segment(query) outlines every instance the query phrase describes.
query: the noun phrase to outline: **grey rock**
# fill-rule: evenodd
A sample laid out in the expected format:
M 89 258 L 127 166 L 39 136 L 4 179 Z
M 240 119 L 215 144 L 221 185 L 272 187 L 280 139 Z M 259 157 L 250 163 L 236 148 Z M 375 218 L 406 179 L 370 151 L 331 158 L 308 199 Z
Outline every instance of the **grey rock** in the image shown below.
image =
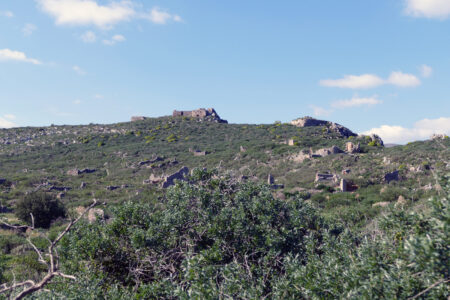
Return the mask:
M 385 174 L 384 177 L 385 182 L 390 183 L 392 181 L 398 181 L 399 179 L 399 172 L 397 169 L 396 171 L 388 173 Z
M 170 186 L 175 184 L 175 180 L 182 180 L 180 181 L 186 180 L 185 177 L 185 175 L 189 174 L 189 168 L 185 167 L 182 167 L 179 171 L 166 177 L 162 185 L 163 188 L 166 188 Z

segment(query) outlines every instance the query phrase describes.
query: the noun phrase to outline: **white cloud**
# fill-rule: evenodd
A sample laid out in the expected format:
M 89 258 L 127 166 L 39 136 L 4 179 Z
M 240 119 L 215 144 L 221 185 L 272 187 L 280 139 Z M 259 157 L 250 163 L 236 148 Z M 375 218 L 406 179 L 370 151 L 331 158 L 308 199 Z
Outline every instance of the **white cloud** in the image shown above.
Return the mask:
M 55 18 L 56 25 L 63 25 L 86 26 L 93 25 L 103 29 L 110 29 L 116 24 L 122 22 L 129 21 L 136 18 L 146 19 L 156 24 L 165 24 L 169 21 L 182 22 L 182 18 L 179 15 L 171 14 L 155 6 L 149 13 L 144 13 L 136 11 L 133 2 L 128 0 L 114 1 L 106 5 L 97 4 L 98 0 L 35 0 L 43 11 Z
M 97 37 L 95 33 L 91 31 L 87 31 L 81 35 L 81 40 L 86 43 L 94 43 L 96 41 Z
M 0 11 L 0 16 L 2 16 L 10 18 L 14 17 L 14 16 L 13 12 L 9 11 Z
M 320 85 L 328 87 L 336 87 L 343 88 L 358 89 L 373 88 L 384 84 L 384 80 L 377 76 L 372 74 L 364 74 L 362 75 L 346 75 L 341 79 L 334 79 L 336 80 L 331 79 L 321 80 Z
M 81 104 L 82 101 L 79 99 L 77 99 L 73 101 L 73 104 L 77 105 Z
M 17 117 L 16 116 L 11 114 L 7 114 L 2 117 L 0 117 L 0 128 L 9 128 L 16 127 L 17 125 L 11 121 L 13 120 Z
M 380 104 L 383 102 L 375 97 L 377 96 L 367 97 L 358 97 L 356 96 L 350 99 L 336 101 L 331 103 L 331 106 L 335 108 L 344 108 L 366 106 L 371 106 L 375 105 Z
M 313 110 L 313 114 L 316 116 L 328 116 L 332 112 L 331 110 L 327 110 L 324 108 L 317 106 L 313 105 L 309 105 L 309 107 Z
M 450 16 L 450 0 L 406 0 L 406 5 L 405 12 L 409 15 L 415 17 L 419 17 L 440 19 L 444 19 Z
M 150 12 L 149 14 L 142 16 L 146 19 L 147 19 L 156 24 L 160 24 L 162 25 L 167 23 L 167 22 L 172 20 L 176 22 L 182 22 L 182 18 L 181 17 L 177 15 L 173 15 L 165 11 L 160 10 L 160 8 L 156 7 L 154 7 Z
M 421 73 L 422 77 L 427 78 L 431 76 L 433 71 L 433 69 L 429 66 L 425 64 L 423 64 L 420 68 Z
M 412 87 L 417 86 L 421 84 L 420 80 L 415 76 L 411 74 L 406 74 L 399 71 L 397 71 L 391 73 L 387 81 L 387 83 L 397 86 L 402 87 Z
M 78 66 L 76 65 L 72 67 L 73 68 L 71 69 L 79 75 L 86 75 L 86 72 L 81 68 Z
M 400 126 L 383 125 L 377 128 L 373 128 L 363 133 L 364 134 L 378 134 L 382 138 L 385 143 L 404 143 L 417 140 L 422 140 L 427 139 L 433 134 L 443 134 L 450 135 L 450 118 L 444 117 L 436 119 L 424 119 L 416 122 L 412 128 L 407 128 Z
M 23 31 L 24 36 L 29 36 L 33 34 L 33 32 L 37 30 L 37 29 L 36 25 L 29 23 L 27 23 L 27 25 L 26 23 L 22 29 L 22 33 Z
M 112 46 L 119 42 L 123 42 L 127 39 L 122 35 L 116 34 L 118 35 L 114 35 L 110 40 L 104 40 L 102 41 L 105 45 Z
M 354 75 L 346 75 L 340 79 L 330 79 L 320 80 L 319 84 L 323 86 L 330 87 L 346 88 L 355 89 L 366 89 L 373 88 L 387 84 L 389 84 L 401 87 L 408 87 L 420 85 L 420 80 L 416 76 L 396 71 L 397 72 L 392 72 L 387 80 L 385 80 L 376 75 L 372 74 Z
M 111 28 L 111 27 L 120 22 L 127 21 L 134 17 L 136 13 L 133 7 L 132 2 L 128 1 L 112 2 L 107 5 L 100 5 L 94 0 L 36 0 L 43 11 L 55 18 L 55 23 L 58 25 L 93 25 L 105 29 Z
M 0 61 L 18 61 L 31 63 L 37 65 L 43 64 L 39 60 L 31 58 L 28 58 L 25 53 L 8 49 L 0 49 Z
M 96 99 L 102 99 L 105 97 L 103 95 L 99 94 L 95 94 L 93 97 Z

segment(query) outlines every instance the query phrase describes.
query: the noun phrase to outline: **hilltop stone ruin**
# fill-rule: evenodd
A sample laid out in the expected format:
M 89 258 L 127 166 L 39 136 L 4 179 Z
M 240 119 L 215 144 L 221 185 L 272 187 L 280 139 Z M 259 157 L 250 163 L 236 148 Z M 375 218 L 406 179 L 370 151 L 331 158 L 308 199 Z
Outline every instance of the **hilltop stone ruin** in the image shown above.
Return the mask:
M 182 116 L 195 118 L 202 119 L 209 119 L 218 123 L 228 123 L 227 121 L 220 118 L 216 111 L 212 108 L 204 109 L 206 108 L 200 108 L 200 109 L 189 111 L 180 111 L 174 110 L 172 116 L 174 117 L 178 117 Z

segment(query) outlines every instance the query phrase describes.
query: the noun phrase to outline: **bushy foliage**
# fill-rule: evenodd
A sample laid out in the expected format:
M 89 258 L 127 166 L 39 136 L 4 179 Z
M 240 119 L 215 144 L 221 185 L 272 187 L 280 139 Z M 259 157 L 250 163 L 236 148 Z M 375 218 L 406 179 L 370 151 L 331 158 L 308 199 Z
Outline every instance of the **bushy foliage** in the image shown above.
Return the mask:
M 303 263 L 307 262 L 307 249 L 310 244 L 320 245 L 325 227 L 322 221 L 304 201 L 296 198 L 286 201 L 274 198 L 268 186 L 252 184 L 238 184 L 225 180 L 217 179 L 205 171 L 197 171 L 193 178 L 203 179 L 197 184 L 181 183 L 170 189 L 162 203 L 148 204 L 128 202 L 114 210 L 113 222 L 105 224 L 84 225 L 65 239 L 63 252 L 70 263 L 66 266 L 72 271 L 93 272 L 101 275 L 107 283 L 125 286 L 140 287 L 135 291 L 144 298 L 171 298 L 175 297 L 204 298 L 227 297 L 258 298 L 272 294 L 272 283 L 285 272 L 284 260 L 287 256 L 296 257 Z
M 22 220 L 31 225 L 32 220 L 31 215 L 32 214 L 34 218 L 34 223 L 35 227 L 48 228 L 53 220 L 65 216 L 65 208 L 58 199 L 53 198 L 50 194 L 39 192 L 34 192 L 26 195 L 16 203 L 15 214 Z
M 99 223 L 81 226 L 64 240 L 63 251 L 68 271 L 77 272 L 79 279 L 75 285 L 55 285 L 55 291 L 67 295 L 86 295 L 85 299 L 104 298 L 186 298 L 206 299 L 221 298 L 254 299 L 264 297 L 274 299 L 404 299 L 417 295 L 433 299 L 446 299 L 449 295 L 449 236 L 450 214 L 447 196 L 430 200 L 431 213 L 411 213 L 401 210 L 393 211 L 380 220 L 375 232 L 361 235 L 328 226 L 300 199 L 295 198 L 282 201 L 274 198 L 266 185 L 238 184 L 218 179 L 204 171 L 199 171 L 192 176 L 199 180 L 198 184 L 180 183 L 171 189 L 161 203 L 127 203 L 115 209 L 113 220 L 110 224 Z

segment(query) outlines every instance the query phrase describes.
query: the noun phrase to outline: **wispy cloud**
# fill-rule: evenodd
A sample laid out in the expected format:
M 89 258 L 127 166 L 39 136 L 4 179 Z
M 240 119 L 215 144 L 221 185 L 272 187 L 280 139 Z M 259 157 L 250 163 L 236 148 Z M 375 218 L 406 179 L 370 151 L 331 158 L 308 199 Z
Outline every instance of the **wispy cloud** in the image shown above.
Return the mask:
M 0 11 L 0 16 L 11 18 L 14 17 L 14 13 L 10 11 Z
M 73 101 L 73 104 L 78 105 L 82 103 L 83 102 L 79 99 L 77 99 Z
M 95 94 L 93 97 L 96 99 L 102 99 L 105 97 L 103 95 L 99 94 Z
M 3 61 L 15 61 L 31 63 L 36 65 L 40 65 L 43 63 L 42 62 L 36 59 L 32 58 L 28 58 L 25 53 L 8 49 L 0 49 L 0 62 Z
M 94 32 L 90 31 L 87 31 L 80 36 L 80 37 L 83 42 L 88 43 L 92 43 L 96 42 L 97 38 L 96 34 Z
M 373 74 L 353 75 L 346 75 L 340 79 L 330 79 L 320 80 L 319 84 L 326 87 L 333 87 L 355 89 L 366 89 L 373 88 L 388 84 L 400 87 L 413 87 L 421 84 L 420 80 L 416 76 L 411 74 L 407 74 L 399 71 L 396 71 L 391 73 L 387 80 L 383 79 L 378 76 Z
M 72 67 L 73 68 L 71 69 L 79 75 L 86 75 L 86 72 L 81 68 L 78 66 L 76 65 Z
M 406 74 L 399 71 L 395 71 L 397 72 L 392 72 L 386 82 L 387 84 L 391 84 L 400 87 L 412 87 L 417 86 L 421 84 L 421 81 L 414 75 L 410 74 Z
M 0 118 L 0 128 L 10 128 L 18 126 L 13 122 L 11 121 L 16 119 L 16 116 L 11 114 L 6 114 L 1 117 Z
M 355 107 L 368 106 L 372 106 L 383 103 L 382 102 L 379 98 L 378 100 L 376 96 L 368 97 L 359 97 L 355 96 L 351 99 L 335 101 L 331 103 L 331 107 L 340 109 L 345 108 Z
M 37 30 L 37 26 L 33 24 L 29 23 L 27 23 L 27 25 L 26 23 L 22 29 L 22 32 L 24 36 L 29 36 L 33 34 L 33 32 Z
M 431 76 L 433 71 L 432 67 L 429 66 L 425 64 L 423 64 L 420 68 L 420 70 L 422 77 L 427 78 Z
M 372 74 L 365 74 L 361 75 L 345 75 L 344 78 L 338 79 L 326 79 L 320 81 L 320 85 L 328 87 L 350 88 L 351 89 L 364 89 L 376 87 L 384 84 L 384 80 L 377 76 Z
M 123 35 L 117 34 L 118 35 L 114 35 L 111 39 L 107 40 L 106 39 L 102 41 L 105 45 L 111 46 L 115 45 L 115 44 L 120 42 L 124 42 L 126 39 Z
M 433 134 L 443 134 L 450 135 L 450 118 L 446 117 L 442 117 L 437 119 L 424 119 L 416 122 L 412 128 L 406 128 L 401 126 L 395 125 L 383 125 L 377 128 L 373 128 L 363 133 L 364 134 L 376 134 L 380 136 L 385 142 L 390 143 L 404 143 L 417 140 L 422 140 L 427 139 Z
M 181 22 L 182 22 L 182 18 L 178 15 L 171 14 L 166 11 L 164 11 L 157 7 L 155 7 L 147 14 L 142 16 L 146 19 L 156 24 L 160 24 L 161 25 L 165 24 L 170 21 Z
M 450 1 L 446 0 L 406 0 L 405 3 L 406 3 L 405 12 L 409 15 L 415 17 L 419 17 L 435 19 L 447 19 L 450 15 Z

